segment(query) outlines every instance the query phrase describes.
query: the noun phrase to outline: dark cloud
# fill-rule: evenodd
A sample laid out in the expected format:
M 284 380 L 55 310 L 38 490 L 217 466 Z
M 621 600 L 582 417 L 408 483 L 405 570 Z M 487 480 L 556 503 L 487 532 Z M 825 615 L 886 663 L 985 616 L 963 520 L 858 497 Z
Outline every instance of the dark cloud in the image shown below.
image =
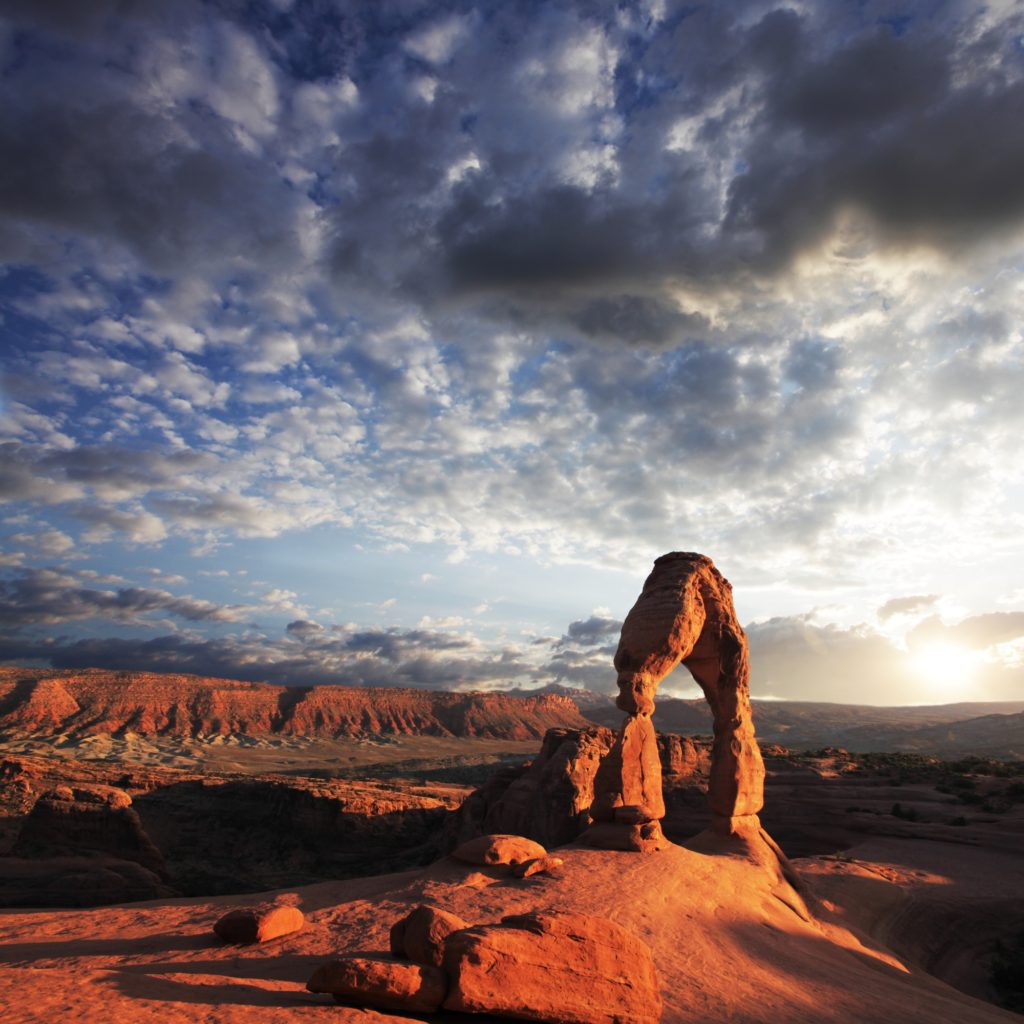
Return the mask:
M 877 611 L 879 620 L 885 621 L 895 615 L 910 614 L 929 608 L 939 599 L 939 595 L 929 594 L 931 595 L 914 595 L 891 599 L 883 604 Z
M 93 667 L 187 673 L 290 685 L 330 683 L 341 685 L 448 689 L 495 688 L 527 675 L 531 667 L 510 651 L 488 652 L 465 639 L 459 640 L 445 634 L 392 629 L 379 632 L 374 641 L 371 630 L 356 634 L 291 630 L 283 640 L 254 635 L 202 638 L 167 634 L 145 640 L 103 637 L 75 640 L 60 637 L 40 640 L 10 634 L 0 639 L 0 661 L 43 660 L 58 668 Z
M 12 578 L 0 580 L 0 617 L 8 626 L 53 625 L 96 618 L 125 622 L 139 622 L 152 613 L 170 614 L 192 622 L 237 622 L 243 614 L 242 608 L 220 606 L 208 601 L 175 595 L 166 591 L 147 588 L 125 587 L 114 590 L 99 590 L 81 585 L 72 577 L 54 570 L 34 569 L 19 572 Z
M 561 645 L 574 644 L 588 646 L 606 642 L 621 631 L 622 621 L 613 618 L 593 615 L 587 619 L 573 621 L 568 627 L 566 633 L 559 642 Z

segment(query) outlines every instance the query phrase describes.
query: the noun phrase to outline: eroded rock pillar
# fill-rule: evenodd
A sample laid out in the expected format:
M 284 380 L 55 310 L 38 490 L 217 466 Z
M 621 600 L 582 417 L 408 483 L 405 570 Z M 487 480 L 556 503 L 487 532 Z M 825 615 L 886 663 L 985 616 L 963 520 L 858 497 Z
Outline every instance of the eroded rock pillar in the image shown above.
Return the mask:
M 655 731 L 651 719 L 657 685 L 682 661 L 700 685 L 713 712 L 714 730 L 709 796 L 715 831 L 726 834 L 756 830 L 763 801 L 764 767 L 754 733 L 749 696 L 749 668 L 746 640 L 732 605 L 731 586 L 705 555 L 675 551 L 657 559 L 640 596 L 625 620 L 615 659 L 619 690 L 617 704 L 628 716 L 613 750 L 602 764 L 595 783 L 595 799 L 591 813 L 595 823 L 585 836 L 592 845 L 618 849 L 653 850 L 664 844 L 659 822 L 664 813 Z

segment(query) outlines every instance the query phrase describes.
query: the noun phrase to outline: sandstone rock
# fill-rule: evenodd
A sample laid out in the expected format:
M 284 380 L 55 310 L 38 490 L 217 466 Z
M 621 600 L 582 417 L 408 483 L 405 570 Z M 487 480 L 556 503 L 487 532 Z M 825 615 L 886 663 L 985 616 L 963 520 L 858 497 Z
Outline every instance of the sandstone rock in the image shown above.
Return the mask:
M 641 720 L 654 710 L 654 695 L 660 680 L 682 661 L 702 688 L 712 710 L 715 736 L 712 751 L 708 799 L 719 831 L 747 830 L 763 803 L 764 766 L 754 735 L 749 696 L 749 668 L 745 636 L 732 607 L 731 587 L 706 556 L 693 553 L 675 552 L 658 557 L 637 601 L 625 619 L 615 658 L 619 690 L 618 707 Z M 615 801 L 617 780 L 602 779 L 594 802 Z
M 516 877 L 524 878 L 543 873 L 550 873 L 564 864 L 564 859 L 548 855 L 523 862 L 514 866 L 512 872 Z
M 582 727 L 587 724 L 573 700 L 564 694 L 514 695 L 442 692 L 413 689 L 332 686 L 288 687 L 178 674 L 0 667 L 0 733 L 81 736 L 130 732 L 143 736 L 309 735 L 334 737 L 373 734 L 456 736 L 527 740 L 542 737 L 547 729 L 555 726 Z
M 665 808 L 662 791 L 661 761 L 654 727 L 649 716 L 639 715 L 628 718 L 616 743 L 600 764 L 595 781 L 595 796 L 591 811 L 592 818 L 596 821 L 624 820 L 631 824 L 657 820 L 664 816 Z M 630 808 L 628 816 L 616 812 Z
M 551 729 L 546 734 L 540 752 L 528 766 L 514 766 L 498 770 L 486 784 L 467 799 L 452 823 L 446 845 L 450 847 L 479 834 L 514 834 L 526 836 L 549 848 L 574 841 L 589 822 L 589 809 L 593 801 L 594 781 L 599 764 L 614 742 L 614 734 L 607 728 L 593 727 L 588 729 Z
M 64 857 L 0 857 L 0 907 L 89 907 L 174 897 L 180 895 L 166 885 L 158 875 L 137 863 L 96 854 L 86 856 Z
M 652 1024 L 659 1019 L 662 1007 L 658 980 L 649 948 L 639 938 L 605 918 L 565 913 L 537 913 L 503 918 L 500 924 L 479 926 L 454 933 L 446 942 L 444 968 L 450 979 L 450 989 L 443 1007 L 453 1011 L 492 1014 L 562 1024 Z
M 336 1001 L 376 1009 L 428 1013 L 438 1010 L 445 997 L 448 983 L 444 972 L 433 966 L 362 957 L 344 957 L 321 966 L 313 973 L 306 986 L 310 992 L 332 994 Z
M 291 906 L 275 906 L 233 910 L 222 917 L 214 924 L 213 931 L 225 942 L 235 944 L 250 944 L 266 942 L 300 930 L 304 922 L 304 916 L 298 908 Z
M 447 936 L 456 931 L 469 927 L 469 923 L 455 915 L 433 907 L 422 905 L 394 924 L 390 931 L 390 947 L 392 955 L 400 959 L 406 959 L 416 963 L 440 967 L 443 959 L 444 945 Z
M 455 849 L 451 855 L 458 860 L 471 864 L 492 866 L 501 865 L 514 865 L 524 861 L 546 856 L 547 852 L 541 844 L 522 836 L 497 834 L 481 836 L 466 842 Z
M 39 797 L 24 822 L 11 852 L 16 857 L 71 857 L 89 854 L 136 862 L 160 877 L 166 875 L 163 857 L 144 829 L 128 793 L 114 787 L 99 785 L 58 785 Z

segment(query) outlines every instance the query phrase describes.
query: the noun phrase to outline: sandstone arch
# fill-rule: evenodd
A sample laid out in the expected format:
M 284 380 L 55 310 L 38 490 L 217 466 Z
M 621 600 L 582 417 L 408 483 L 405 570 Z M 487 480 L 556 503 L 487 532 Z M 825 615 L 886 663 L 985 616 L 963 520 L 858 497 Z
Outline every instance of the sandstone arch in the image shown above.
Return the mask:
M 734 612 L 730 585 L 707 557 L 693 552 L 672 552 L 657 559 L 639 598 L 625 619 L 615 659 L 619 690 L 617 705 L 629 716 L 611 754 L 605 760 L 596 780 L 591 837 L 595 844 L 631 849 L 654 849 L 663 842 L 657 821 L 664 815 L 660 766 L 651 716 L 658 683 L 682 661 L 697 680 L 712 710 L 715 729 L 708 796 L 716 832 L 742 832 L 760 827 L 757 815 L 763 804 L 764 767 L 754 733 L 749 695 L 749 667 L 746 638 Z

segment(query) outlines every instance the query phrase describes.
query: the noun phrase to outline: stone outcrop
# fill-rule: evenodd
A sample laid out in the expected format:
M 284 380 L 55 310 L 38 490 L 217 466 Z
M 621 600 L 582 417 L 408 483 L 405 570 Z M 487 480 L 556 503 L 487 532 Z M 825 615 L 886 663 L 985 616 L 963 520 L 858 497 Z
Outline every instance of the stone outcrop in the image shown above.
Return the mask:
M 451 985 L 443 1008 L 457 1012 L 481 1013 L 562 1024 L 652 1024 L 660 1018 L 662 1006 L 658 980 L 649 947 L 636 936 L 607 919 L 572 913 L 537 912 L 503 918 L 501 923 L 474 927 L 452 934 L 445 944 L 444 969 Z
M 524 766 L 503 767 L 465 800 L 457 815 L 452 816 L 444 844 L 448 849 L 477 835 L 489 833 L 516 833 L 537 841 L 549 849 L 573 842 L 590 826 L 597 772 L 614 744 L 615 736 L 608 728 L 593 727 L 585 730 L 550 729 L 535 760 Z M 695 804 L 698 816 L 706 817 L 706 782 L 710 764 L 710 742 L 668 734 L 657 734 L 656 739 L 662 774 L 662 791 L 670 816 L 682 804 L 686 808 L 687 825 L 694 816 L 689 809 Z M 703 825 L 686 834 L 702 830 Z
M 213 927 L 215 934 L 225 942 L 232 944 L 253 944 L 266 942 L 300 930 L 304 922 L 304 914 L 295 906 L 278 905 L 243 909 L 231 911 L 220 918 Z
M 555 871 L 564 864 L 564 859 L 548 855 L 521 862 L 513 867 L 513 876 L 520 878 L 527 878 L 539 874 L 549 874 Z
M 98 855 L 136 862 L 159 876 L 166 876 L 166 867 L 162 856 L 144 829 L 129 794 L 118 788 L 99 785 L 59 785 L 39 796 L 24 822 L 11 852 L 15 857 L 71 857 L 85 855 Z
M 91 889 L 96 904 L 153 898 L 159 895 L 235 894 L 288 888 L 317 881 L 403 870 L 431 862 L 451 848 L 440 843 L 445 827 L 469 792 L 468 787 L 406 780 L 360 781 L 276 775 L 257 778 L 154 766 L 19 755 L 0 760 L 0 880 L 16 872 L 22 886 L 28 885 L 26 864 L 36 863 L 39 881 L 28 904 L 16 887 L 0 885 L 0 905 L 79 906 L 83 895 L 60 879 L 106 867 Z M 55 798 L 47 793 L 93 793 L 94 803 Z M 82 861 L 77 867 L 48 862 L 57 856 Z M 152 867 L 142 871 L 124 866 L 132 860 Z
M 391 952 L 394 957 L 432 966 L 440 967 L 443 961 L 445 939 L 454 932 L 469 927 L 469 923 L 455 915 L 434 907 L 422 905 L 394 924 L 390 930 L 389 939 Z
M 546 849 L 538 843 L 523 836 L 498 834 L 480 836 L 462 844 L 452 851 L 451 856 L 465 863 L 483 866 L 506 866 L 513 867 L 521 863 L 545 857 L 547 853 Z
M 594 846 L 651 851 L 664 844 L 659 821 L 665 807 L 651 795 L 661 791 L 661 761 L 652 755 L 654 698 L 659 682 L 682 662 L 703 690 L 712 711 L 714 732 L 709 789 L 713 828 L 722 834 L 755 831 L 760 827 L 757 815 L 763 804 L 764 767 L 754 734 L 749 697 L 749 669 L 746 640 L 732 605 L 731 586 L 707 557 L 695 553 L 675 552 L 658 557 L 637 601 L 625 619 L 614 661 L 619 692 L 616 704 L 628 717 L 595 783 L 594 828 L 586 834 Z
M 179 737 L 260 736 L 361 737 L 375 735 L 420 735 L 521 740 L 539 739 L 552 727 L 584 727 L 586 723 L 573 699 L 560 693 L 518 696 L 496 693 L 459 693 L 400 688 L 359 688 L 333 685 L 290 687 L 175 674 L 0 668 L 0 735 L 67 736 L 74 738 L 101 734 Z
M 407 963 L 381 958 L 350 956 L 331 961 L 317 969 L 307 983 L 307 989 L 312 992 L 332 994 L 337 1002 L 384 1010 L 396 1010 L 414 1013 L 431 1013 L 439 1009 L 447 991 L 447 977 L 439 968 L 415 963 Z

